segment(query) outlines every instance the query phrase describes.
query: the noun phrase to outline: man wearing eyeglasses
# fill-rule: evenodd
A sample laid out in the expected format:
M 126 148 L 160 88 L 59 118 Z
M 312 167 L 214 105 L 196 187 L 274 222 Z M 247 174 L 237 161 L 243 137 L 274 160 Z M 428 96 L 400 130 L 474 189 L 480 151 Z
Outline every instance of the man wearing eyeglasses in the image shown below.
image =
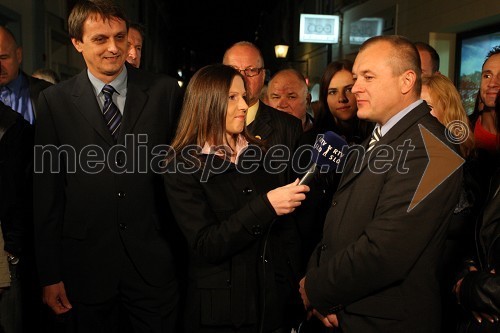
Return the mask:
M 302 132 L 302 127 L 300 121 L 294 117 L 279 111 L 265 104 L 258 99 L 265 82 L 265 76 L 264 61 L 260 51 L 254 44 L 246 41 L 242 41 L 234 44 L 225 52 L 223 59 L 223 64 L 233 67 L 239 71 L 244 76 L 247 92 L 247 103 L 249 107 L 246 118 L 246 123 L 250 133 L 259 139 L 266 140 L 267 146 L 271 147 L 277 144 L 282 144 L 289 148 L 292 156 Z

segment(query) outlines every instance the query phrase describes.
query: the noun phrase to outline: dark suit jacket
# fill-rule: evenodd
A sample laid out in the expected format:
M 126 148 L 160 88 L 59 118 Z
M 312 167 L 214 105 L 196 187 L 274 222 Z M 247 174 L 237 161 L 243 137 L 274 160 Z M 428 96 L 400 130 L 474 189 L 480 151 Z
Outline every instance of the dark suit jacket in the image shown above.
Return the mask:
M 5 250 L 10 253 L 18 257 L 22 256 L 27 244 L 27 236 L 32 228 L 31 203 L 31 188 L 29 180 L 31 173 L 30 167 L 31 165 L 33 141 L 33 128 L 20 114 L 14 111 L 0 102 L 0 216 L 1 226 L 5 243 Z
M 302 128 L 301 121 L 297 118 L 291 115 L 271 107 L 259 100 L 259 107 L 257 111 L 255 119 L 248 127 L 249 132 L 254 136 L 263 140 L 268 148 L 278 145 L 284 145 L 290 150 L 290 164 L 291 166 L 293 156 L 302 135 Z M 282 181 L 289 182 L 293 175 L 293 171 L 289 168 L 286 173 L 282 173 Z
M 174 80 L 165 76 L 157 76 L 127 66 L 128 74 L 126 100 L 117 147 L 104 120 L 86 70 L 75 77 L 41 92 L 35 137 L 37 145 L 50 145 L 65 149 L 69 152 L 66 157 L 56 158 L 53 167 L 60 166 L 60 171 L 50 172 L 51 155 L 38 148 L 35 158 L 34 199 L 37 261 L 42 285 L 48 285 L 63 281 L 71 299 L 84 302 L 95 302 L 109 298 L 116 291 L 120 275 L 120 262 L 125 250 L 141 275 L 151 285 L 164 286 L 174 278 L 172 255 L 163 233 L 166 202 L 161 176 L 151 170 L 150 162 L 155 159 L 158 164 L 162 156 L 153 156 L 151 149 L 166 142 L 171 135 L 172 116 L 179 88 Z M 52 155 L 58 157 L 54 147 Z
M 27 78 L 29 86 L 30 96 L 31 101 L 32 101 L 33 110 L 35 115 L 35 118 L 37 118 L 37 112 L 38 98 L 40 94 L 41 91 L 51 86 L 53 84 L 46 81 L 30 76 L 23 72 L 21 72 L 21 75 L 23 75 Z
M 311 260 L 311 267 L 306 276 L 306 291 L 313 307 L 324 313 L 338 312 L 341 327 L 344 333 L 355 332 L 440 332 L 440 297 L 437 272 L 437 268 L 444 244 L 448 223 L 458 200 L 462 176 L 461 169 L 451 175 L 415 207 L 407 211 L 429 161 L 419 127 L 423 126 L 443 142 L 449 144 L 444 135 L 444 128 L 430 113 L 425 102 L 411 111 L 383 136 L 377 146 L 385 145 L 394 150 L 395 160 L 385 172 L 375 172 L 373 164 L 364 159 L 359 172 L 354 171 L 355 154 L 348 158 L 340 183 L 325 221 L 323 238 Z M 407 139 L 415 149 L 408 152 L 403 164 L 399 161 L 398 146 L 402 146 Z M 440 160 L 441 165 L 448 165 L 447 161 Z M 406 167 L 408 172 L 401 172 Z M 372 152 L 377 153 L 377 147 Z
M 268 191 L 280 185 L 278 178 L 260 169 L 254 172 L 244 172 L 227 162 L 224 168 L 220 158 L 208 155 L 205 169 L 192 173 L 180 172 L 179 168 L 169 170 L 164 177 L 169 201 L 177 221 L 189 244 L 189 272 L 188 295 L 186 301 L 185 322 L 187 332 L 201 332 L 205 331 L 230 332 L 239 327 L 242 332 L 257 332 L 264 309 L 264 332 L 272 331 L 282 326 L 286 320 L 285 306 L 290 302 L 292 292 L 297 294 L 298 238 L 296 227 L 292 219 L 281 217 L 275 221 L 276 213 L 265 195 Z M 203 181 L 203 170 L 213 170 L 218 170 Z
M 255 119 L 248 127 L 249 131 L 253 136 L 257 136 L 266 141 L 268 147 L 278 144 L 286 145 L 293 152 L 295 149 L 302 134 L 302 127 L 299 119 L 286 113 L 275 109 L 267 105 L 261 101 L 259 101 L 259 107 L 257 111 Z

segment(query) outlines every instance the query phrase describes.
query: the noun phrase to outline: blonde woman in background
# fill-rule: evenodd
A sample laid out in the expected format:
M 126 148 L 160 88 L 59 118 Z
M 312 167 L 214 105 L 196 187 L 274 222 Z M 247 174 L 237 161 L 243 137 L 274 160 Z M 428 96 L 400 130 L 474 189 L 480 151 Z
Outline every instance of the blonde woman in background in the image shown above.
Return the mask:
M 443 323 L 442 333 L 448 333 L 456 332 L 456 328 L 461 320 L 459 313 L 461 313 L 455 297 L 451 292 L 454 281 L 461 267 L 463 257 L 471 251 L 474 239 L 475 214 L 473 204 L 476 200 L 477 185 L 470 169 L 473 164 L 474 138 L 467 115 L 462 103 L 460 95 L 451 80 L 439 73 L 432 76 L 422 78 L 422 85 L 421 98 L 427 102 L 431 109 L 431 113 L 446 127 L 448 139 L 459 144 L 460 155 L 466 160 L 464 167 L 464 178 L 461 195 L 449 227 L 445 250 L 442 257 L 443 277 L 442 284 Z

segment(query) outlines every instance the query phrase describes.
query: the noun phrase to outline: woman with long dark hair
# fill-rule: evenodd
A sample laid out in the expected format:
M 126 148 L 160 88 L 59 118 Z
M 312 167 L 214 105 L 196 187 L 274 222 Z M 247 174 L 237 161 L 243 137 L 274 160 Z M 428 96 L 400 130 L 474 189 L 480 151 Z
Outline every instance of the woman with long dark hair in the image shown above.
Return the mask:
M 184 325 L 186 332 L 274 332 L 281 329 L 290 332 L 288 308 L 292 297 L 298 295 L 298 234 L 294 221 L 286 215 L 294 211 L 305 197 L 309 187 L 295 183 L 282 186 L 280 177 L 265 170 L 262 163 L 266 149 L 247 134 L 245 124 L 245 117 L 248 106 L 245 100 L 246 92 L 243 78 L 237 70 L 225 65 L 210 65 L 199 70 L 192 78 L 186 91 L 178 129 L 172 144 L 175 153 L 169 157 L 165 177 L 166 192 L 176 220 L 187 240 L 189 256 L 186 304 L 184 314 Z

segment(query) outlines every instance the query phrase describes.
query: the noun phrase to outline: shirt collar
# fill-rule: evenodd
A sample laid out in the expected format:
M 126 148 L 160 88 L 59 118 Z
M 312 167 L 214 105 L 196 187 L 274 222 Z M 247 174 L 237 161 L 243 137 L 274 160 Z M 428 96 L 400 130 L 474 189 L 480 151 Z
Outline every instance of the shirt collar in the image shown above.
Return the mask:
M 127 70 L 125 65 L 123 65 L 123 69 L 119 75 L 111 82 L 109 84 L 114 88 L 117 93 L 121 95 L 126 92 L 127 84 Z M 94 89 L 96 96 L 102 93 L 102 89 L 104 86 L 106 84 L 97 78 L 87 69 L 88 76 L 91 83 Z
M 424 101 L 422 99 L 418 99 L 418 100 L 414 102 L 396 114 L 392 117 L 382 126 L 381 127 L 381 136 L 383 136 L 394 126 L 405 116 L 412 110 Z M 377 126 L 381 126 L 378 123 Z
M 6 87 L 16 96 L 20 96 L 20 92 L 24 84 L 25 79 L 24 78 L 20 71 L 19 72 L 16 78 L 17 79 L 15 79 L 7 84 Z
M 248 142 L 244 136 L 240 134 L 239 134 L 236 141 L 235 152 L 236 152 L 235 163 L 236 165 L 238 162 L 238 160 L 243 150 L 247 147 L 248 147 Z M 220 150 L 215 151 L 215 146 L 211 145 L 207 142 L 206 141 L 201 151 L 202 154 L 214 154 L 221 157 L 224 157 L 225 155 L 224 151 Z
M 248 108 L 246 116 L 246 124 L 247 126 L 252 123 L 255 119 L 257 111 L 258 111 L 260 100 L 258 100 L 255 104 Z

